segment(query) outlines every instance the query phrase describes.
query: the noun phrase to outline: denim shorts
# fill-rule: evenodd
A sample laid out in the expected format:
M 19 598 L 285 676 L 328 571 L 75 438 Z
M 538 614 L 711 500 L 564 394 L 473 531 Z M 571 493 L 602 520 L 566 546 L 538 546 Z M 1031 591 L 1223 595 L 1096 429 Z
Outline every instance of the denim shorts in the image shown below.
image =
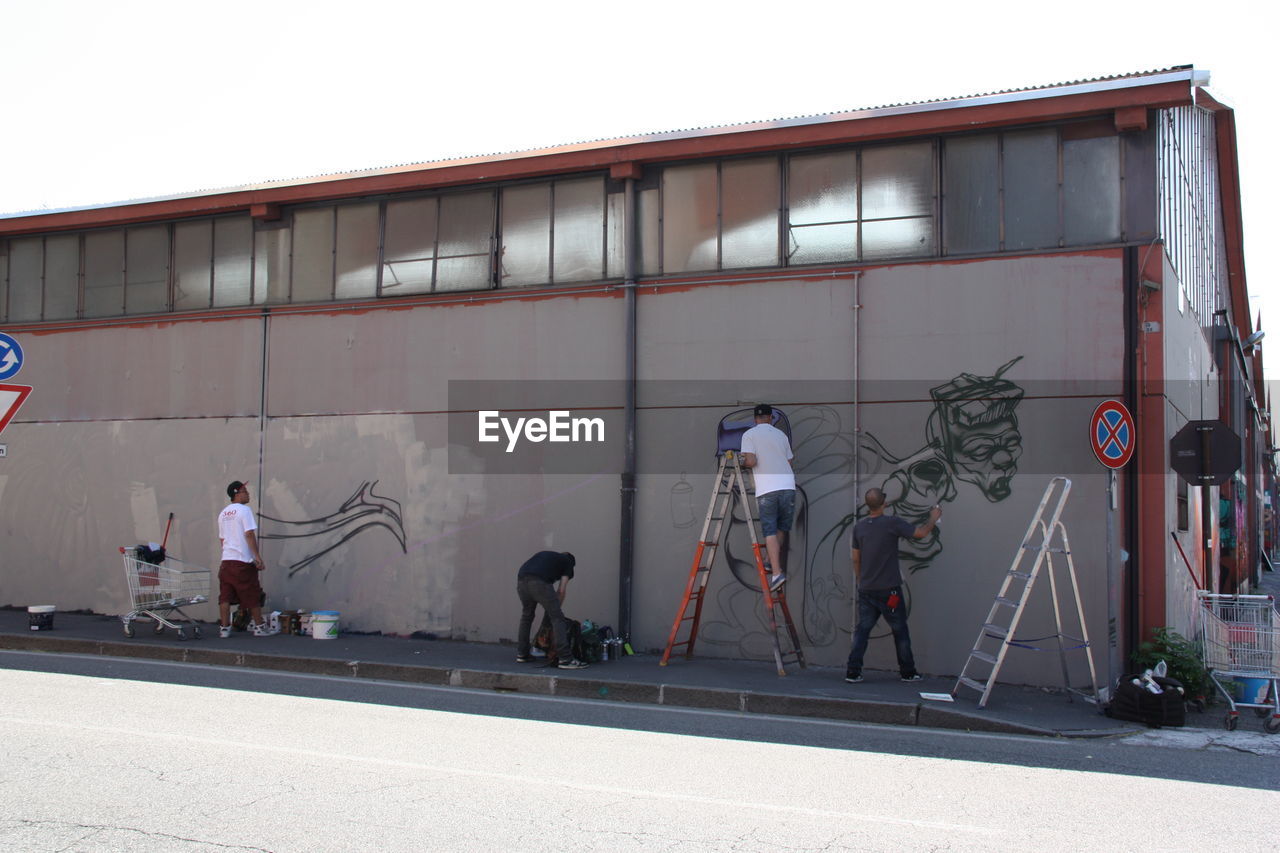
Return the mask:
M 768 493 L 759 497 L 758 502 L 761 523 L 764 537 L 776 535 L 779 531 L 788 533 L 791 529 L 794 514 L 795 490 L 782 490 Z

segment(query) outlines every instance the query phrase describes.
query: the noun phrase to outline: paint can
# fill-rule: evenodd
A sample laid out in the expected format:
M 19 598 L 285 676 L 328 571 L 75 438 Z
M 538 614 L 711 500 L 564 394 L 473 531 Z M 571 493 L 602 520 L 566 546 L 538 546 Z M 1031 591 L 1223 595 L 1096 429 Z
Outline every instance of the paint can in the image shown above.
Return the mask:
M 1271 681 L 1267 678 L 1258 678 L 1236 677 L 1234 680 L 1240 697 L 1237 701 L 1247 705 L 1271 705 L 1267 700 Z
M 339 621 L 340 611 L 314 611 L 311 615 L 312 638 L 317 639 L 337 639 L 339 631 Z
M 54 614 L 57 608 L 52 605 L 40 605 L 38 606 L 30 606 L 27 608 L 29 616 L 29 628 L 33 631 L 52 630 L 53 626 Z

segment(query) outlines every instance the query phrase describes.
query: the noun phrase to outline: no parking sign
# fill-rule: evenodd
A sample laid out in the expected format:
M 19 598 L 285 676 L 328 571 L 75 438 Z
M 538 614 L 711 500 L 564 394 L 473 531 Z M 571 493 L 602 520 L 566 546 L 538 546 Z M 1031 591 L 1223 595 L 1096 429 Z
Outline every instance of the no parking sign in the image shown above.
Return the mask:
M 1136 432 L 1131 414 L 1123 404 L 1114 400 L 1106 400 L 1095 409 L 1090 421 L 1090 440 L 1094 453 L 1103 465 L 1112 469 L 1121 468 L 1129 462 L 1134 452 L 1136 439 Z

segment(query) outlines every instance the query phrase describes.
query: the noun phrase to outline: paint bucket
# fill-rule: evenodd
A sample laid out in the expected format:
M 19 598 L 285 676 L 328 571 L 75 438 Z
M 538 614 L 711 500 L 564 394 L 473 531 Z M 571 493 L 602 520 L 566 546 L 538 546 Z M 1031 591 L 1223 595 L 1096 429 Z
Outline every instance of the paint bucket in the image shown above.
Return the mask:
M 314 639 L 337 639 L 339 631 L 339 621 L 340 611 L 314 611 L 311 615 L 311 623 L 312 635 Z
M 53 630 L 53 623 L 56 607 L 51 605 L 41 605 L 39 606 L 30 606 L 27 608 L 29 616 L 29 626 L 32 631 Z
M 1270 680 L 1266 678 L 1248 678 L 1236 677 L 1235 681 L 1240 697 L 1237 701 L 1247 705 L 1271 705 L 1267 700 L 1270 686 Z

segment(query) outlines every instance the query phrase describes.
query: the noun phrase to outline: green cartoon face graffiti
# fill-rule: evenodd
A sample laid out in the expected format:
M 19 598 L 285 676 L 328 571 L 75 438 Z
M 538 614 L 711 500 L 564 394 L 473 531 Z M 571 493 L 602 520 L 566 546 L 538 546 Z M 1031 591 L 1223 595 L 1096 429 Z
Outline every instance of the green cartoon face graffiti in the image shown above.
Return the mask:
M 949 382 L 931 389 L 936 408 L 929 418 L 926 430 L 930 442 L 939 445 L 956 479 L 976 485 L 990 502 L 998 502 L 1008 497 L 1012 489 L 1011 484 L 1022 449 L 1021 435 L 1015 411 L 1024 394 L 1023 389 L 1001 377 L 1020 357 L 1005 364 L 991 377 L 962 374 Z

